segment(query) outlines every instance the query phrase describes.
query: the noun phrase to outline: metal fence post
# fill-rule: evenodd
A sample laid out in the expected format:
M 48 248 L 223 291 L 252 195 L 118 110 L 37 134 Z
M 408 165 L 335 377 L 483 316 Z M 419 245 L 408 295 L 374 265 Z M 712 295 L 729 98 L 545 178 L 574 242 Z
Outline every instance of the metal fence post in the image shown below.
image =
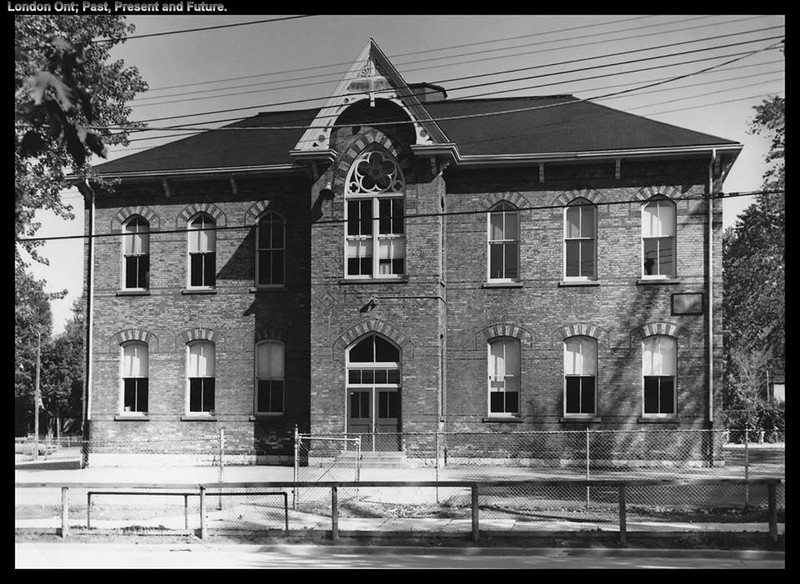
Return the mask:
M 200 535 L 201 539 L 205 539 L 207 535 L 206 519 L 205 488 L 201 484 L 199 493 L 200 499 Z
M 331 486 L 331 500 L 332 522 L 332 530 L 331 534 L 333 542 L 338 542 L 339 537 L 338 520 L 338 491 L 337 486 Z
M 590 480 L 590 431 L 587 427 L 586 432 L 586 481 Z M 587 483 L 586 490 L 586 508 L 588 509 L 590 505 L 590 487 Z
M 224 482 L 224 462 L 223 458 L 225 445 L 224 447 L 224 428 L 220 428 L 219 447 L 219 459 L 218 482 Z M 220 494 L 218 498 L 218 510 L 222 510 L 222 495 Z
M 62 506 L 61 529 L 61 534 L 62 538 L 67 538 L 69 534 L 69 530 L 68 517 L 69 513 L 68 492 L 68 487 L 62 487 Z
M 471 497 L 472 523 L 472 538 L 473 542 L 478 542 L 479 538 L 479 515 L 478 492 L 478 487 L 477 483 L 472 484 Z
M 745 429 L 744 460 L 745 484 L 745 508 L 749 507 L 750 494 L 749 491 L 749 455 L 748 451 L 749 433 L 747 426 Z
M 439 489 L 438 485 L 439 477 L 439 446 L 440 448 L 438 427 L 435 433 L 435 478 L 437 485 L 435 488 L 435 500 L 438 505 L 439 503 Z
M 627 547 L 626 518 L 626 485 L 624 483 L 618 487 L 619 501 L 619 520 L 620 542 L 623 547 Z
M 778 538 L 777 525 L 777 481 L 772 481 L 767 484 L 768 490 L 768 504 L 769 526 L 769 534 L 771 542 L 777 542 Z
M 297 425 L 295 425 L 294 438 L 294 458 L 293 481 L 294 483 L 292 491 L 293 497 L 293 509 L 297 511 L 297 486 L 298 476 L 299 454 L 299 434 Z

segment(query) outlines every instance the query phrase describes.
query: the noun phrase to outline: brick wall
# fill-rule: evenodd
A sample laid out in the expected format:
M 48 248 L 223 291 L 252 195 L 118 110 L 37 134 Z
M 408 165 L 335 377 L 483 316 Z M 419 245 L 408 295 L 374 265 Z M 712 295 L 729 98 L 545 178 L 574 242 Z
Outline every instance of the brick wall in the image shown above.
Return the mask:
M 99 237 L 95 239 L 93 329 L 93 384 L 91 392 L 91 439 L 95 445 L 116 441 L 128 443 L 158 439 L 169 439 L 172 450 L 189 452 L 216 443 L 223 428 L 228 449 L 282 455 L 292 452 L 294 426 L 307 432 L 309 411 L 309 282 L 308 183 L 302 179 L 241 180 L 234 186 L 228 180 L 170 184 L 170 197 L 159 187 L 118 188 L 117 192 L 97 195 L 96 234 L 119 234 L 121 210 L 150 209 L 151 231 L 185 229 L 187 219 L 197 208 L 212 210 L 217 219 L 217 280 L 214 294 L 187 294 L 187 241 L 185 233 L 153 233 L 150 237 L 150 287 L 148 295 L 121 295 L 121 245 L 119 237 Z M 213 336 L 216 352 L 215 415 L 212 422 L 186 420 L 186 348 L 187 330 Z M 120 420 L 120 343 L 125 331 L 146 335 L 149 351 L 149 413 L 146 421 Z M 286 220 L 286 288 L 259 292 L 254 289 L 255 217 L 264 208 L 277 210 Z M 254 342 L 272 338 L 285 344 L 285 410 L 283 416 L 254 417 Z

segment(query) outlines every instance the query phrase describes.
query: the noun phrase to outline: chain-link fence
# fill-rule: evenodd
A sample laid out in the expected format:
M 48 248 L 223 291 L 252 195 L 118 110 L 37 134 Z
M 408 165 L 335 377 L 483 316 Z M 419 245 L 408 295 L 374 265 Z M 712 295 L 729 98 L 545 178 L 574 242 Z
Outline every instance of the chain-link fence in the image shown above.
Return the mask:
M 785 447 L 742 431 L 742 443 L 732 441 L 732 430 L 638 430 L 612 431 L 592 429 L 571 431 L 403 433 L 389 436 L 296 434 L 293 462 L 282 467 L 256 465 L 254 454 L 227 446 L 223 431 L 215 440 L 191 441 L 66 442 L 39 459 L 52 460 L 69 451 L 88 463 L 88 470 L 107 468 L 118 482 L 165 483 L 149 494 L 120 492 L 113 493 L 70 490 L 69 521 L 95 528 L 114 526 L 126 529 L 199 529 L 200 495 L 171 491 L 168 484 L 188 481 L 230 483 L 230 487 L 207 491 L 203 513 L 211 529 L 247 531 L 282 528 L 284 521 L 329 530 L 332 506 L 330 482 L 345 481 L 358 484 L 336 490 L 338 512 L 343 521 L 390 521 L 412 532 L 425 525 L 469 522 L 474 501 L 469 486 L 446 486 L 446 481 L 470 481 L 485 484 L 500 480 L 514 483 L 481 487 L 478 504 L 482 522 L 494 528 L 520 532 L 561 526 L 566 530 L 579 525 L 601 528 L 617 521 L 619 494 L 616 485 L 574 483 L 578 481 L 594 481 L 648 479 L 656 483 L 629 487 L 625 498 L 632 520 L 653 526 L 678 521 L 684 530 L 699 522 L 763 521 L 768 504 L 767 486 L 728 479 L 785 478 Z M 57 519 L 61 495 L 54 490 L 35 502 L 26 489 L 18 489 L 17 521 Z M 233 486 L 236 480 L 285 481 L 293 486 L 276 489 Z M 385 488 L 372 483 L 384 481 L 432 481 L 433 485 Z M 786 509 L 783 483 L 776 492 L 777 509 Z M 695 479 L 724 479 L 728 482 L 699 482 Z

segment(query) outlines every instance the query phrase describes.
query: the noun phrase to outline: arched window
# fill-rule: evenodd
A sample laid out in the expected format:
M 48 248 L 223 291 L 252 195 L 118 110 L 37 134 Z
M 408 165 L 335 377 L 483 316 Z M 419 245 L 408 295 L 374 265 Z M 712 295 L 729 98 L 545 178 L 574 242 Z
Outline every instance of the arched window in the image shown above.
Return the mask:
M 564 210 L 564 240 L 565 250 L 564 255 L 565 279 L 596 279 L 596 207 L 586 199 L 580 198 L 571 202 Z
M 284 384 L 285 380 L 284 349 L 283 343 L 276 341 L 267 340 L 256 343 L 256 373 L 255 412 L 259 414 L 280 414 L 284 412 Z
M 146 343 L 138 341 L 133 341 L 122 344 L 121 349 L 122 414 L 146 414 L 148 410 L 149 381 L 148 374 L 148 347 Z
M 144 290 L 149 288 L 149 273 L 150 269 L 149 252 L 149 222 L 139 215 L 134 215 L 123 224 L 123 289 Z
M 215 286 L 216 264 L 216 223 L 212 217 L 204 213 L 200 213 L 190 220 L 188 227 L 189 281 L 189 287 L 196 288 L 209 288 Z
M 597 341 L 593 338 L 584 336 L 575 336 L 564 340 L 564 416 L 587 416 L 596 414 Z
M 520 344 L 517 339 L 509 337 L 499 337 L 488 341 L 488 408 L 490 416 L 500 416 L 515 415 L 519 413 L 520 393 Z
M 209 341 L 198 340 L 191 342 L 187 346 L 188 413 L 192 414 L 201 413 L 214 413 L 215 407 L 215 345 Z
M 257 228 L 256 273 L 256 286 L 283 286 L 285 282 L 285 221 L 280 215 L 274 212 L 267 212 L 260 218 Z
M 676 212 L 674 203 L 666 198 L 656 198 L 642 205 L 642 244 L 643 278 L 672 278 L 676 276 L 676 269 L 675 252 L 676 248 L 675 235 Z
M 401 168 L 393 157 L 381 150 L 373 149 L 361 154 L 353 163 L 345 184 L 346 246 L 346 278 L 396 278 L 405 274 L 404 196 L 405 182 Z
M 674 337 L 663 335 L 654 335 L 643 339 L 642 344 L 643 406 L 643 415 L 648 416 L 674 416 L 676 412 L 676 394 L 677 342 Z
M 488 216 L 488 281 L 517 281 L 519 277 L 519 213 L 517 208 L 512 204 L 506 201 L 502 201 L 490 209 Z

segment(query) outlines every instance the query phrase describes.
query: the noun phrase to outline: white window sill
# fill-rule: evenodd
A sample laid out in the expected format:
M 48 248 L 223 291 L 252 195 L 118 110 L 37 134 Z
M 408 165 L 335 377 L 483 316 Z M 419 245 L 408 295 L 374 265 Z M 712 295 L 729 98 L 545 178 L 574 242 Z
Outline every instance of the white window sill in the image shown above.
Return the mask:
M 522 282 L 518 281 L 488 281 L 483 283 L 481 287 L 484 288 L 523 288 L 524 286 Z
M 339 285 L 346 284 L 384 284 L 409 283 L 409 276 L 399 276 L 397 277 L 367 278 L 362 278 L 346 277 L 339 280 Z
M 116 291 L 116 296 L 143 296 L 150 295 L 150 289 L 121 289 Z
M 201 288 L 186 288 L 181 290 L 181 294 L 186 295 L 194 295 L 213 294 L 217 294 L 217 289 L 212 287 Z
M 180 421 L 189 421 L 212 422 L 216 422 L 217 420 L 216 416 L 212 414 L 207 414 L 198 413 L 194 414 L 188 414 L 181 416 Z
M 671 423 L 679 423 L 679 418 L 675 415 L 669 414 L 671 415 L 646 415 L 640 416 L 637 420 L 638 423 L 653 423 L 657 424 L 662 423 L 666 424 Z
M 597 280 L 588 280 L 584 279 L 580 280 L 574 280 L 564 279 L 566 280 L 561 280 L 558 284 L 559 287 L 584 286 L 590 287 L 595 286 L 600 286 L 600 282 Z
M 489 416 L 482 418 L 482 423 L 521 423 L 524 421 L 522 417 L 518 415 L 510 415 L 506 416 Z
M 149 421 L 150 419 L 149 415 L 147 414 L 127 413 L 115 415 L 114 420 L 117 421 Z
M 278 292 L 287 290 L 285 284 L 280 284 L 278 285 L 258 285 L 250 288 L 249 291 L 250 293 L 269 292 Z
M 636 285 L 671 285 L 680 283 L 680 279 L 676 278 L 645 277 L 642 277 L 636 281 Z
M 600 423 L 603 421 L 600 417 L 593 415 L 571 415 L 567 414 L 559 419 L 559 422 L 564 423 Z

